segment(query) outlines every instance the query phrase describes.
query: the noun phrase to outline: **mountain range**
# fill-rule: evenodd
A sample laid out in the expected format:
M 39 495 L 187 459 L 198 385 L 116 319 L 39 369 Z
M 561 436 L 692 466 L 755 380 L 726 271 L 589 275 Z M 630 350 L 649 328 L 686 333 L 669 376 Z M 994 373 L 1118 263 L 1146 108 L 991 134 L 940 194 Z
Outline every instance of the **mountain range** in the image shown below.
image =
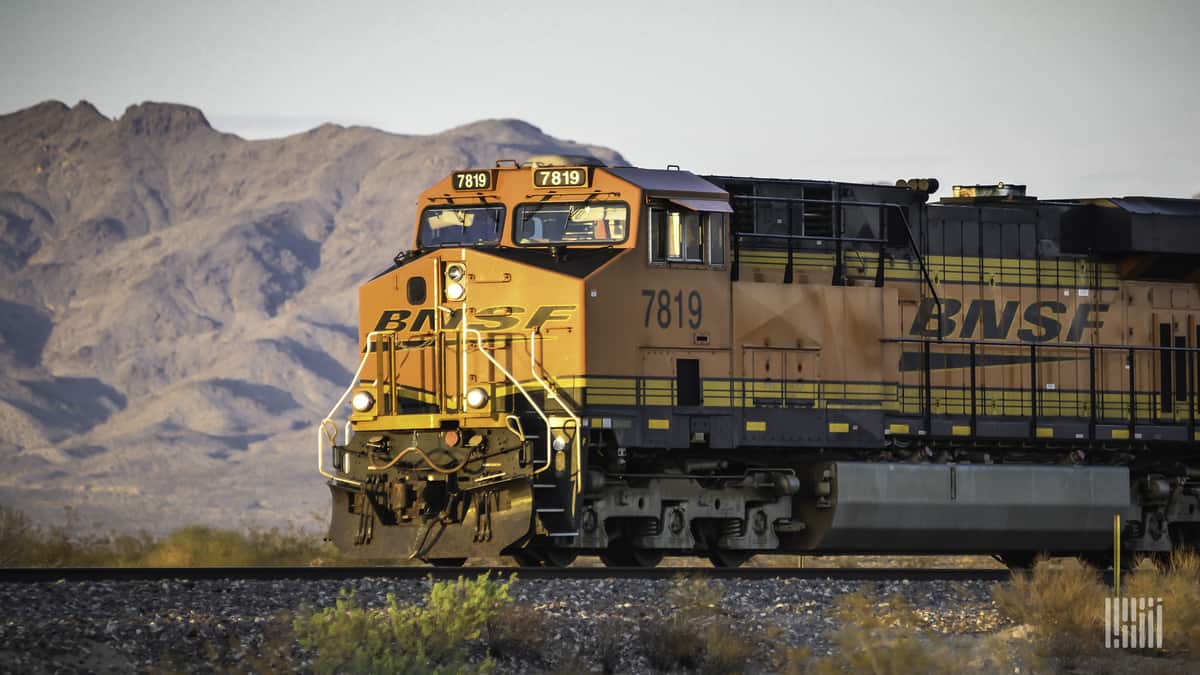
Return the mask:
M 0 457 L 7 468 L 0 476 L 0 502 L 44 522 L 60 520 L 66 506 L 81 525 L 103 529 L 163 531 L 189 523 L 229 526 L 315 525 L 327 517 L 328 494 L 315 470 L 315 426 L 351 379 L 356 353 L 356 286 L 389 265 L 394 253 L 410 247 L 418 192 L 451 171 L 546 153 L 591 155 L 611 165 L 626 163 L 614 150 L 554 138 L 519 120 L 485 120 L 431 135 L 400 135 L 369 128 L 328 124 L 284 138 L 251 141 L 213 129 L 200 109 L 177 104 L 142 102 L 112 120 L 85 101 L 72 107 L 52 100 L 0 117 Z

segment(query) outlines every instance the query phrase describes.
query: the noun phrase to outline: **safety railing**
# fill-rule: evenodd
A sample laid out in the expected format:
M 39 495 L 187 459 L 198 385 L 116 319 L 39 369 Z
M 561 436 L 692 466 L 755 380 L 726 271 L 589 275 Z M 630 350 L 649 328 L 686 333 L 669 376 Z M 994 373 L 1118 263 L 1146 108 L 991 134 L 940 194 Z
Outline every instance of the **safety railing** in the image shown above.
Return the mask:
M 1200 405 L 1196 389 L 1200 379 L 1200 347 L 1171 346 L 1043 343 L 916 338 L 892 338 L 884 341 L 919 348 L 901 354 L 902 374 L 897 393 L 899 411 L 922 416 L 927 429 L 934 414 L 967 417 L 973 430 L 979 417 L 1025 417 L 1034 431 L 1044 418 L 1075 418 L 1088 420 L 1090 438 L 1094 438 L 1096 424 L 1127 426 L 1132 439 L 1135 425 L 1140 423 L 1186 425 L 1188 439 L 1194 438 Z M 990 373 L 1006 373 L 1005 381 L 989 387 L 995 376 L 985 377 L 984 368 Z M 1012 368 L 1027 369 L 1015 377 Z
M 542 406 L 538 405 L 534 398 L 522 383 L 490 353 L 484 344 L 482 331 L 474 329 L 464 328 L 464 334 L 473 334 L 475 337 L 477 349 L 505 378 L 523 397 L 535 413 L 542 421 L 546 429 L 545 441 L 546 445 L 545 460 L 542 466 L 534 469 L 534 476 L 545 470 L 551 465 L 553 450 L 552 442 L 553 428 L 551 419 L 546 413 Z M 531 362 L 531 369 L 535 364 Z M 465 347 L 462 352 L 466 353 Z
M 362 482 L 341 476 L 326 470 L 324 464 L 325 449 L 323 440 L 328 439 L 331 450 L 336 444 L 337 425 L 334 418 L 351 394 L 359 385 L 361 376 L 370 355 L 377 352 L 372 348 L 381 336 L 387 335 L 392 336 L 393 331 L 370 331 L 367 336 L 367 343 L 360 361 L 350 384 L 318 426 L 317 433 L 317 448 L 318 470 L 320 475 L 331 480 L 361 487 Z M 348 418 L 345 424 L 345 432 L 344 445 L 350 441 L 350 422 Z M 393 350 L 396 342 L 392 340 Z

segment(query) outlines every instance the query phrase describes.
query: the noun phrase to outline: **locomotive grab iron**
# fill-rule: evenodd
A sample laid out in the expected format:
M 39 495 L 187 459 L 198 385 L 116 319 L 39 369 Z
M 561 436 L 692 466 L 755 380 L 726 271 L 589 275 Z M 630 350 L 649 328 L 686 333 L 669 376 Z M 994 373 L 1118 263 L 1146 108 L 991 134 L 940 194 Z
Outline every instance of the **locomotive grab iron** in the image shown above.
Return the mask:
M 1200 358 L 1200 201 L 1156 198 L 1035 200 L 1020 185 L 956 186 L 952 197 L 928 204 L 936 180 L 899 181 L 897 186 L 695 175 L 685 171 L 603 166 L 587 158 L 540 158 L 453 173 L 420 195 L 414 246 L 359 290 L 361 361 L 350 387 L 320 426 L 317 459 L 332 493 L 331 539 L 350 556 L 460 564 L 469 556 L 512 556 L 525 565 L 565 565 L 579 554 L 598 554 L 607 565 L 654 565 L 665 555 L 699 555 L 727 567 L 760 553 L 985 553 L 1022 565 L 1038 553 L 1082 555 L 1101 561 L 1111 552 L 1113 516 L 1121 516 L 1124 550 L 1162 553 L 1200 541 Z M 343 429 L 333 420 L 348 400 L 353 408 Z

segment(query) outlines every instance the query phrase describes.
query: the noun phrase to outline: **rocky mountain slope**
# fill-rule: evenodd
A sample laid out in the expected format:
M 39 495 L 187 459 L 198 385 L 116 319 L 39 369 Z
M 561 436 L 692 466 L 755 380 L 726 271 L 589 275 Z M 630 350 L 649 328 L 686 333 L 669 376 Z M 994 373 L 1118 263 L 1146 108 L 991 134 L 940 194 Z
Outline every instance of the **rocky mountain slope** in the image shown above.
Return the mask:
M 612 150 L 555 139 L 521 120 L 487 120 L 424 137 L 329 124 L 282 139 L 250 141 L 212 129 L 200 109 L 148 102 L 128 108 L 118 120 L 107 119 L 91 105 L 48 102 L 0 117 L 0 455 L 7 469 L 0 476 L 0 502 L 54 522 L 69 505 L 85 525 L 159 531 L 192 522 L 232 526 L 289 522 L 312 527 L 325 518 L 327 493 L 315 473 L 315 425 L 348 382 L 355 353 L 355 285 L 388 265 L 394 253 L 409 246 L 418 191 L 450 171 L 548 152 L 592 155 L 612 164 L 625 162 Z

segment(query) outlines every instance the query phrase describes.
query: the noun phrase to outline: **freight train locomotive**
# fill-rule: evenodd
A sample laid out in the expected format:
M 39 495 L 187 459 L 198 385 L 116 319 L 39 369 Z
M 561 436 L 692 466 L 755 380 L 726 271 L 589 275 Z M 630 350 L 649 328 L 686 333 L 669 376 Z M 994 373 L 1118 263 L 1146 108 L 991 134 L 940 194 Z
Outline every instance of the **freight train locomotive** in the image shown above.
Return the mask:
M 1200 201 L 1140 197 L 1038 200 L 1019 185 L 954 186 L 952 196 L 928 204 L 936 180 L 906 180 L 890 185 L 695 175 L 685 171 L 603 166 L 587 158 L 537 158 L 452 173 L 420 195 L 414 243 L 359 291 L 361 360 L 352 383 L 318 433 L 318 465 L 332 492 L 331 540 L 352 557 L 460 564 L 469 556 L 511 556 L 524 565 L 566 565 L 579 554 L 598 554 L 607 565 L 653 566 L 665 555 L 703 556 L 720 566 L 735 566 L 757 553 L 987 553 L 1018 566 L 1039 553 L 1110 557 L 1115 515 L 1126 552 L 1165 552 L 1200 541 L 1200 359 Z

